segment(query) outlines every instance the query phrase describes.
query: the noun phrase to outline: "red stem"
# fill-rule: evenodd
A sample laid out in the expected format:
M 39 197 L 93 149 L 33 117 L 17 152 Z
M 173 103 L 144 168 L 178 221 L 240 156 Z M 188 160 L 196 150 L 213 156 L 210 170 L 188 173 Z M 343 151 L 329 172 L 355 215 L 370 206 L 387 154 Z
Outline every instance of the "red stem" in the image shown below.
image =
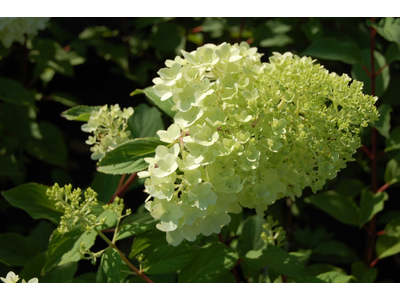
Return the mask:
M 385 184 L 380 188 L 378 189 L 376 193 L 382 192 L 388 188 L 390 186 L 391 186 L 390 182 Z
M 123 186 L 117 189 L 117 190 L 111 199 L 108 203 L 109 204 L 113 202 L 116 196 L 121 197 L 122 197 L 131 185 L 136 181 L 137 177 L 137 173 L 133 173 L 128 179 Z M 120 182 L 121 184 L 121 179 Z M 122 180 L 122 177 L 121 178 Z
M 361 149 L 365 152 L 370 159 L 372 159 L 372 154 L 371 153 L 366 146 L 362 145 Z

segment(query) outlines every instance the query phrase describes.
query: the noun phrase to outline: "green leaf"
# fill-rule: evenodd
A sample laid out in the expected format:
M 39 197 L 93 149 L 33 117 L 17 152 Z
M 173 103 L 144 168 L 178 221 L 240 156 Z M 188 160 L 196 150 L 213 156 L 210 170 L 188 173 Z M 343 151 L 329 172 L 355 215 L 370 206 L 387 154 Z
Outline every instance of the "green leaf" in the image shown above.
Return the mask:
M 189 264 L 196 255 L 197 251 L 191 248 L 188 243 L 184 242 L 175 247 L 168 244 L 165 237 L 165 233 L 158 230 L 152 230 L 137 235 L 135 238 L 130 256 L 130 258 L 140 255 L 143 262 L 143 269 L 146 274 L 153 275 L 171 273 L 180 270 Z
M 133 138 L 157 137 L 159 136 L 155 133 L 159 130 L 163 130 L 164 126 L 160 111 L 155 107 L 150 108 L 147 104 L 141 104 L 134 108 L 134 114 L 129 118 L 128 123 L 128 128 L 131 132 Z
M 40 283 L 66 283 L 71 282 L 78 268 L 78 264 L 75 262 L 65 264 L 52 269 L 51 271 L 45 274 L 45 276 L 41 276 L 41 271 L 45 263 L 46 259 L 46 252 L 41 252 L 35 256 L 32 260 L 30 260 L 22 270 L 20 274 L 21 278 L 27 281 L 34 277 L 38 278 Z
M 352 263 L 351 267 L 352 271 L 352 275 L 358 279 L 356 280 L 360 283 L 373 283 L 376 279 L 378 272 L 379 271 L 375 268 L 368 268 L 364 262 L 362 261 L 356 261 Z
M 349 263 L 353 261 L 357 258 L 356 252 L 351 248 L 344 243 L 334 240 L 330 240 L 320 244 L 312 250 L 314 255 L 315 255 L 315 259 L 320 258 L 319 260 L 327 261 L 335 263 Z
M 333 233 L 328 233 L 326 228 L 323 226 L 318 226 L 313 230 L 309 227 L 308 226 L 304 228 L 298 228 L 294 233 L 294 237 L 297 243 L 298 243 L 303 247 L 312 249 L 319 245 L 322 242 L 330 240 L 334 235 Z
M 118 230 L 116 240 L 124 239 L 150 230 L 155 228 L 155 224 L 156 222 L 152 216 L 147 212 L 145 213 L 137 213 L 133 215 L 128 216 L 128 217 L 123 219 L 123 222 L 121 222 L 121 225 Z
M 391 130 L 389 139 L 386 139 L 386 147 L 385 152 L 387 152 L 395 150 L 400 149 L 400 126 L 398 126 Z
M 13 80 L 8 78 L 0 77 L 0 99 L 7 102 L 20 105 L 25 105 L 35 107 L 35 100 L 32 93 L 24 88 L 21 84 Z
M 101 266 L 105 275 L 109 278 L 116 283 L 120 283 L 121 262 L 121 258 L 118 252 L 118 251 L 113 248 L 108 248 L 104 253 L 101 259 Z
M 64 92 L 57 92 L 51 94 L 51 98 L 55 101 L 59 103 L 63 104 L 69 107 L 74 107 L 78 105 L 79 103 L 78 99 L 77 99 L 72 95 L 68 93 Z
M 400 18 L 385 17 L 387 18 L 382 18 L 378 24 L 372 24 L 372 26 L 376 29 L 378 33 L 388 41 L 397 43 L 397 44 L 400 50 Z
M 388 183 L 394 183 L 400 180 L 400 164 L 399 166 L 400 158 L 400 154 L 389 160 L 389 161 L 386 166 L 385 173 L 385 182 Z
M 361 197 L 360 204 L 360 228 L 366 223 L 370 221 L 373 217 L 374 215 L 383 210 L 384 206 L 384 201 L 388 200 L 388 196 L 386 192 L 375 194 L 368 190 L 363 190 Z
M 385 213 L 378 219 L 377 224 L 386 224 L 390 222 L 395 219 L 400 218 L 400 210 L 390 210 L 392 211 L 388 211 Z
M 393 43 L 391 43 L 387 49 L 385 55 L 387 63 L 388 64 L 390 64 L 395 61 L 399 61 L 400 59 L 400 49 L 397 44 Z
M 66 118 L 68 120 L 81 121 L 86 122 L 89 120 L 91 112 L 97 111 L 102 107 L 100 106 L 76 106 L 74 107 L 69 109 L 63 112 L 62 112 L 61 116 Z
M 236 235 L 238 234 L 239 226 L 241 225 L 243 216 L 243 211 L 241 211 L 241 212 L 237 214 L 235 213 L 229 213 L 229 214 L 231 218 L 231 222 L 229 223 L 229 227 L 231 231 L 232 231 L 234 235 Z
M 343 39 L 339 40 L 331 37 L 320 39 L 312 43 L 301 55 L 305 55 L 317 58 L 329 60 L 340 61 L 349 64 L 354 64 L 362 62 L 360 51 L 356 43 L 350 39 Z
M 369 76 L 363 67 L 364 65 L 370 74 L 371 72 L 371 66 L 370 49 L 364 49 L 361 51 L 363 62 L 361 63 L 354 64 L 351 73 L 353 78 L 360 81 L 364 82 L 363 93 L 372 95 L 371 84 L 371 80 Z M 382 68 L 382 72 L 376 77 L 375 82 L 375 95 L 379 97 L 386 91 L 389 85 L 390 81 L 390 71 L 389 66 L 384 67 L 386 64 L 386 60 L 384 55 L 377 51 L 374 51 L 374 58 L 375 72 Z
M 387 104 L 383 104 L 378 108 L 379 116 L 379 120 L 375 122 L 374 126 L 382 136 L 383 136 L 387 139 L 389 139 L 390 123 L 390 119 L 391 121 L 390 113 L 394 110 Z
M 331 271 L 332 272 L 328 272 L 320 274 L 317 276 L 315 276 L 319 279 L 323 280 L 324 282 L 331 283 L 348 283 L 352 281 L 357 279 L 354 276 L 350 275 L 345 275 L 339 272 Z
M 153 87 L 148 87 L 144 89 L 137 89 L 130 94 L 130 96 L 132 96 L 140 94 L 145 94 L 148 99 L 149 99 L 151 103 L 155 105 L 168 115 L 168 116 L 172 118 L 175 116 L 176 112 L 172 111 L 171 109 L 174 104 L 172 97 L 164 101 L 161 101 L 161 97 L 160 99 L 154 92 Z
M 316 276 L 322 273 L 324 273 L 332 271 L 338 272 L 345 275 L 348 275 L 344 270 L 340 268 L 330 264 L 326 264 L 316 263 L 318 264 L 314 264 L 306 266 L 305 269 L 306 274 L 310 276 Z
M 17 176 L 22 174 L 21 170 L 20 170 L 17 162 L 9 156 L 0 156 L 0 176 Z
M 244 233 L 239 236 L 237 249 L 239 253 L 243 256 L 250 250 L 258 250 L 265 246 L 265 241 L 261 237 L 261 233 L 264 231 L 262 226 L 267 222 L 262 218 L 256 215 L 247 218 L 244 223 L 242 231 Z
M 324 193 L 319 193 L 315 195 L 305 198 L 305 202 L 310 203 L 314 205 L 318 208 L 324 211 L 342 223 L 350 225 L 359 226 L 359 209 L 355 203 L 351 198 L 345 197 L 341 195 L 334 191 L 329 191 Z
M 13 206 L 17 207 L 26 211 L 32 218 L 37 219 L 47 219 L 56 224 L 58 224 L 61 216 L 63 212 L 61 209 L 56 209 L 54 201 L 50 201 L 46 195 L 46 191 L 50 187 L 35 183 L 27 183 L 6 191 L 2 192 L 3 197 Z
M 219 278 L 228 273 L 235 265 L 238 259 L 238 254 L 230 248 L 223 244 L 219 243 L 212 243 L 204 246 L 200 249 L 199 253 L 197 253 L 195 258 L 186 268 L 182 269 L 178 277 L 178 283 L 196 283 L 215 282 Z
M 0 234 L 0 262 L 1 262 L 9 266 L 23 266 L 27 263 L 40 252 L 40 247 L 35 241 L 30 238 L 23 236 L 19 234 L 11 233 L 7 233 L 3 234 Z
M 144 161 L 144 157 L 151 157 L 155 155 L 155 150 L 157 146 L 166 144 L 155 138 L 142 138 L 140 139 L 136 139 L 123 143 L 113 150 L 107 153 L 105 157 L 98 163 L 98 171 L 109 174 L 129 174 L 140 171 L 148 167 L 148 163 Z
M 271 267 L 281 274 L 298 278 L 305 278 L 305 274 L 303 264 L 301 263 L 296 255 L 289 254 L 282 249 L 278 247 L 269 244 L 266 248 L 258 250 L 251 250 L 246 254 L 244 258 L 246 262 L 250 267 L 255 270 L 260 270 L 267 266 Z
M 79 251 L 82 242 L 84 245 L 87 250 L 94 244 L 97 234 L 94 230 L 89 234 L 82 232 L 80 226 L 76 226 L 74 229 L 68 232 L 63 235 L 56 229 L 53 233 L 50 239 L 49 246 L 47 252 L 46 262 L 44 267 L 42 273 L 46 273 L 55 267 L 71 262 L 76 262 L 83 258 Z
M 375 248 L 378 259 L 381 259 L 400 253 L 400 218 L 393 220 L 387 224 L 384 230 L 385 234 L 378 237 Z
M 91 188 L 98 194 L 97 199 L 100 202 L 105 204 L 108 203 L 113 196 L 117 188 L 121 177 L 116 175 L 100 173 L 96 173 L 95 178 L 90 185 Z
M 54 224 L 50 223 L 51 222 L 45 220 L 41 220 L 38 225 L 34 228 L 32 230 L 30 233 L 29 237 L 35 241 L 41 248 L 42 251 L 46 251 L 48 246 L 50 237 L 53 232 L 55 228 Z
M 54 125 L 50 123 L 46 122 L 39 122 L 39 130 L 41 135 L 41 139 L 34 139 L 32 138 L 27 141 L 25 148 L 27 152 L 38 159 L 51 164 L 63 167 L 66 167 L 67 161 L 67 148 L 63 138 L 63 132 Z
M 357 179 L 348 179 L 341 181 L 337 186 L 336 191 L 344 196 L 349 197 L 354 197 L 359 195 L 362 191 L 365 186 L 363 182 Z

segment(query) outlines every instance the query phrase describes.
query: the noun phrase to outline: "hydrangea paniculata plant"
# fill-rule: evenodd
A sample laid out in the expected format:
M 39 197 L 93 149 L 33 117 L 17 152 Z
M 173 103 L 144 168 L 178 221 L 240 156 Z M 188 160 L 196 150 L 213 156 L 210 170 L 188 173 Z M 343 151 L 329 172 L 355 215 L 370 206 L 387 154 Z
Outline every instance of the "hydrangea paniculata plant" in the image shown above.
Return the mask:
M 360 145 L 360 129 L 377 120 L 378 114 L 374 104 L 378 98 L 362 94 L 362 83 L 352 79 L 345 74 L 339 76 L 328 71 L 308 57 L 299 57 L 290 53 L 274 53 L 267 63 L 261 62 L 261 54 L 244 42 L 239 44 L 205 45 L 190 53 L 182 51 L 184 58 L 180 57 L 166 61 L 166 67 L 158 71 L 159 77 L 154 79 L 154 91 L 162 100 L 173 99 L 175 113 L 174 122 L 166 131 L 157 132 L 161 140 L 173 145 L 169 147 L 158 145 L 155 157 L 145 159 L 149 164 L 148 170 L 139 173 L 139 177 L 148 177 L 145 182 L 145 190 L 149 195 L 146 207 L 158 222 L 157 228 L 165 232 L 167 240 L 172 245 L 179 245 L 183 239 L 193 242 L 200 233 L 206 236 L 221 232 L 221 227 L 229 223 L 231 219 L 228 213 L 239 213 L 243 207 L 254 208 L 259 215 L 263 216 L 266 209 L 278 199 L 285 197 L 295 198 L 301 196 L 303 188 L 310 187 L 314 193 L 321 189 L 327 180 L 335 178 L 338 171 L 346 167 L 346 163 L 353 160 L 352 156 Z

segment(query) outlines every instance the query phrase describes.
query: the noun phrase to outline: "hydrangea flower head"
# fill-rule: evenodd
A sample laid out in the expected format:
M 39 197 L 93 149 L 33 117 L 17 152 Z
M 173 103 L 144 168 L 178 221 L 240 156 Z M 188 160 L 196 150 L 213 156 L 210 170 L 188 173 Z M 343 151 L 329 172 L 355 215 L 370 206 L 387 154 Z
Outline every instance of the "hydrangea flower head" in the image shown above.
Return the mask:
M 362 93 L 362 83 L 354 80 L 345 74 L 341 76 L 329 72 L 309 57 L 299 57 L 290 53 L 274 53 L 267 63 L 261 62 L 261 55 L 245 42 L 238 44 L 205 45 L 190 53 L 182 51 L 184 58 L 179 57 L 166 61 L 166 67 L 158 72 L 160 77 L 154 79 L 154 91 L 163 101 L 172 97 L 174 105 L 172 109 L 176 111 L 173 124 L 165 131 L 158 132 L 161 140 L 175 143 L 170 150 L 164 149 L 165 158 L 149 158 L 149 171 L 138 174 L 147 177 L 146 190 L 154 199 L 145 205 L 155 219 L 160 220 L 158 228 L 167 233 L 167 241 L 176 246 L 184 239 L 193 241 L 198 234 L 208 235 L 220 232 L 222 226 L 230 222 L 229 213 L 239 213 L 243 207 L 254 208 L 261 217 L 269 205 L 284 197 L 296 198 L 301 196 L 303 188 L 310 187 L 314 193 L 321 189 L 327 180 L 335 178 L 340 169 L 346 168 L 346 163 L 354 160 L 352 156 L 360 145 L 360 129 L 377 120 L 378 114 L 374 105 L 377 98 Z
M 7 273 L 6 278 L 2 277 L 0 277 L 0 281 L 1 280 L 5 283 L 17 283 L 19 281 L 20 277 L 13 272 L 11 271 Z M 37 283 L 39 282 L 37 278 L 32 278 L 27 282 L 23 279 L 22 278 L 22 283 Z
M 11 46 L 14 41 L 16 41 L 23 44 L 25 40 L 25 35 L 32 37 L 38 34 L 38 30 L 44 30 L 49 19 L 49 17 L 0 17 L 0 39 L 5 47 L 8 48 Z

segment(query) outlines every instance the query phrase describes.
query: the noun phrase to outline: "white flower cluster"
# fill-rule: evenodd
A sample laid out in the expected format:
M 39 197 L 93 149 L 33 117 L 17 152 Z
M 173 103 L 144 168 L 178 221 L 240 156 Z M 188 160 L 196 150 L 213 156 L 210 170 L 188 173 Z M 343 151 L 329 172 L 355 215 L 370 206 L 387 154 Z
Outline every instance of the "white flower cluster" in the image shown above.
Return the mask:
M 95 135 L 89 137 L 85 144 L 94 145 L 89 149 L 93 152 L 90 159 L 99 160 L 103 158 L 107 152 L 111 151 L 119 145 L 129 140 L 131 135 L 130 131 L 126 129 L 128 127 L 127 123 L 129 118 L 133 115 L 134 111 L 131 107 L 121 110 L 118 104 L 114 105 L 111 105 L 109 109 L 107 105 L 101 107 L 98 111 L 92 112 L 88 122 L 81 126 L 82 131 L 92 133 Z
M 0 277 L 0 281 L 1 280 L 5 283 L 17 283 L 19 281 L 20 277 L 13 272 L 11 270 L 6 276 L 6 278 L 2 277 Z M 39 282 L 37 278 L 32 278 L 27 282 L 23 279 L 22 278 L 22 283 L 37 283 Z
M 145 182 L 146 191 L 153 200 L 146 203 L 146 207 L 154 218 L 160 221 L 156 227 L 166 233 L 167 241 L 174 246 L 180 244 L 183 239 L 193 242 L 200 233 L 206 236 L 221 232 L 221 227 L 229 223 L 231 218 L 228 213 L 239 213 L 243 207 L 254 208 L 262 217 L 267 207 L 281 197 L 300 197 L 305 187 L 311 187 L 314 192 L 322 188 L 326 179 L 332 179 L 344 167 L 360 144 L 358 134 L 361 126 L 377 119 L 377 112 L 374 106 L 376 98 L 361 94 L 362 83 L 354 81 L 349 87 L 350 78 L 346 75 L 339 76 L 324 69 L 306 57 L 301 58 L 290 53 L 274 53 L 269 63 L 262 63 L 256 49 L 243 42 L 239 45 L 222 44 L 218 46 L 207 44 L 190 53 L 182 51 L 184 58 L 178 57 L 165 63 L 167 67 L 158 72 L 160 77 L 153 80 L 155 92 L 163 101 L 172 97 L 176 113 L 173 124 L 165 131 L 157 132 L 161 140 L 173 146 L 157 146 L 155 157 L 145 159 L 149 164 L 148 170 L 139 173 L 139 177 L 148 177 Z
M 5 47 L 8 48 L 11 46 L 14 41 L 16 41 L 23 44 L 25 40 L 25 35 L 32 37 L 38 34 L 38 30 L 44 30 L 49 19 L 49 17 L 0 17 L 0 39 Z

